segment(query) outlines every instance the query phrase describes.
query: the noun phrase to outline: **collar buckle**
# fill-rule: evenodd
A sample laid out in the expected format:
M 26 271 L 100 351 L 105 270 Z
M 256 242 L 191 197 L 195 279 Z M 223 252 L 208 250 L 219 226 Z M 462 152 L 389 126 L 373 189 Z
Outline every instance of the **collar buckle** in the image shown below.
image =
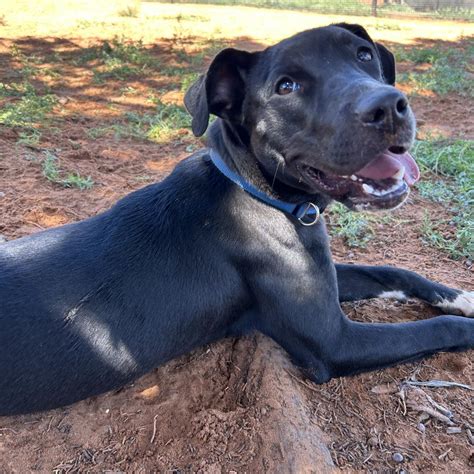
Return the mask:
M 301 205 L 298 210 L 297 214 L 297 218 L 300 223 L 304 226 L 312 226 L 316 224 L 319 220 L 320 216 L 320 210 L 318 206 L 311 202 L 308 202 Z

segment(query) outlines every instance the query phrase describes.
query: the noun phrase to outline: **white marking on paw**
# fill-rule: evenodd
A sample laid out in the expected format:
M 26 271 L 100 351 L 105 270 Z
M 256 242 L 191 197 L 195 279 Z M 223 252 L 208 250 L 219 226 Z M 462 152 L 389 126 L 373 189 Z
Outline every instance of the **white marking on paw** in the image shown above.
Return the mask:
M 455 299 L 450 301 L 445 299 L 435 305 L 448 313 L 460 314 L 469 317 L 474 317 L 474 291 L 462 291 Z
M 400 301 L 404 301 L 407 299 L 407 295 L 402 291 L 386 291 L 381 293 L 381 294 L 376 297 L 381 298 L 392 298 Z

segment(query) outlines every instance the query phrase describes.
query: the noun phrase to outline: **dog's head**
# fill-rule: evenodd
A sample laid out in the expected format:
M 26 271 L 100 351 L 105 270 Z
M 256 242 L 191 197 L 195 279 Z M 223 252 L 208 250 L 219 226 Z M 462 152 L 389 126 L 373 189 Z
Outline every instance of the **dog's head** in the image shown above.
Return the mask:
M 216 56 L 205 75 L 201 76 L 186 94 L 185 105 L 193 117 L 192 128 L 195 135 L 200 136 L 206 131 L 210 113 L 223 119 L 242 144 L 252 152 L 265 174 L 301 191 L 312 194 L 324 193 L 354 209 L 384 209 L 396 207 L 407 198 L 410 186 L 420 177 L 417 165 L 408 152 L 414 138 L 415 120 L 405 96 L 395 88 L 395 64 L 393 55 L 383 46 L 372 41 L 366 31 L 359 25 L 340 24 L 302 32 L 260 52 L 251 53 L 230 48 L 222 51 Z

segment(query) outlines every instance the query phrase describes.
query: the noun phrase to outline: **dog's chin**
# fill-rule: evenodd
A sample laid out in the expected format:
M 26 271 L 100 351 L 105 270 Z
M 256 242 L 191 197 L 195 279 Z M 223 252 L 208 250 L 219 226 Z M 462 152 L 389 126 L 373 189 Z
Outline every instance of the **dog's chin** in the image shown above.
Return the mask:
M 403 150 L 396 153 L 390 150 L 386 150 L 368 162 L 363 168 L 349 175 L 344 175 L 327 172 L 307 165 L 300 166 L 300 171 L 306 182 L 319 191 L 344 204 L 351 209 L 356 211 L 367 210 L 378 210 L 393 209 L 401 205 L 408 197 L 411 187 L 419 178 L 419 169 L 410 154 Z

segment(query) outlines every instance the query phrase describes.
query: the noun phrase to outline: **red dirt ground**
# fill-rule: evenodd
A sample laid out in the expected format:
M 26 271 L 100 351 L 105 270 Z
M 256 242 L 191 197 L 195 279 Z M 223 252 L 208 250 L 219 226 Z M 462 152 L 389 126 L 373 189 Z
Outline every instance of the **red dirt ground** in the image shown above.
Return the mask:
M 472 393 L 460 388 L 423 388 L 423 392 L 452 411 L 459 433 L 447 434 L 448 425 L 434 417 L 424 418 L 409 405 L 418 396 L 413 389 L 405 388 L 405 399 L 400 394 L 401 383 L 409 379 L 426 380 L 437 379 L 474 385 L 473 352 L 438 355 L 427 360 L 317 386 L 304 379 L 280 348 L 261 335 L 236 340 L 230 339 L 199 349 L 156 370 L 123 389 L 49 412 L 0 419 L 0 472 L 181 472 L 324 472 L 338 469 L 401 472 L 474 472 L 474 429 Z M 109 81 L 104 85 L 92 85 L 89 70 L 65 61 L 62 78 L 50 84 L 63 103 L 55 109 L 53 127 L 46 128 L 38 146 L 17 145 L 20 129 L 0 127 L 0 234 L 7 240 L 93 215 L 113 204 L 118 198 L 145 184 L 163 179 L 187 153 L 186 146 L 199 144 L 186 130 L 179 139 L 159 145 L 153 142 L 107 136 L 92 140 L 87 132 L 126 112 L 153 110 L 145 98 L 151 88 L 158 89 L 165 80 L 159 76 L 128 82 L 139 92 L 125 98 L 119 93 L 124 83 Z M 465 261 L 455 261 L 422 243 L 418 225 L 426 208 L 433 214 L 446 215 L 443 207 L 425 201 L 415 191 L 407 204 L 395 213 L 397 224 L 379 224 L 378 235 L 366 249 L 350 249 L 339 238 L 332 241 L 335 260 L 377 264 L 395 264 L 450 285 L 473 290 L 472 270 Z M 473 138 L 472 103 L 454 94 L 448 97 L 421 97 L 414 100 L 414 111 L 425 120 L 420 132 L 437 129 L 450 136 L 460 134 Z M 417 302 L 368 301 L 343 306 L 351 318 L 364 321 L 402 321 L 428 317 L 438 312 Z M 42 174 L 43 150 L 52 150 L 60 159 L 61 168 L 93 177 L 95 185 L 87 192 L 50 183 Z M 84 43 L 64 40 L 38 41 L 28 39 L 16 43 L 25 53 L 43 55 L 63 52 L 71 58 Z M 7 54 L 12 42 L 4 41 L 0 49 L 1 81 L 13 80 L 15 65 Z M 156 46 L 152 54 L 169 59 L 169 44 Z M 400 464 L 393 460 L 394 452 L 404 456 Z

